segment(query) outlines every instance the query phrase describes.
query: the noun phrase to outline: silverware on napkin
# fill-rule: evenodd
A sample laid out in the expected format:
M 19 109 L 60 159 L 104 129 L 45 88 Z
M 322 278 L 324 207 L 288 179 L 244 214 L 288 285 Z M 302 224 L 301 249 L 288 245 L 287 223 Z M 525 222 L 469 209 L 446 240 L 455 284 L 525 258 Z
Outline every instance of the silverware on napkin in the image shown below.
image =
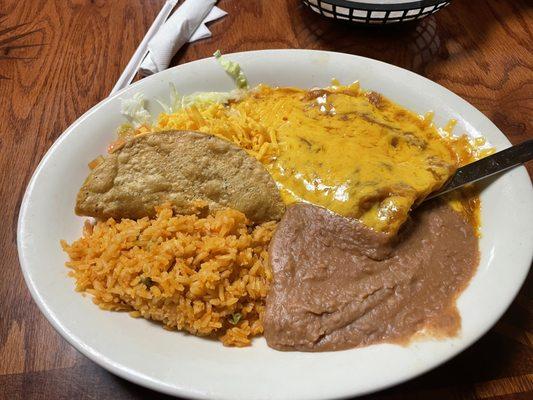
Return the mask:
M 173 56 L 183 44 L 205 38 L 210 37 L 211 33 L 205 24 L 225 16 L 227 13 L 215 6 L 216 0 L 185 0 L 169 19 L 168 17 L 179 0 L 167 0 L 138 47 L 112 90 L 110 95 L 129 85 L 139 70 L 142 74 L 147 75 L 162 71 L 168 67 Z

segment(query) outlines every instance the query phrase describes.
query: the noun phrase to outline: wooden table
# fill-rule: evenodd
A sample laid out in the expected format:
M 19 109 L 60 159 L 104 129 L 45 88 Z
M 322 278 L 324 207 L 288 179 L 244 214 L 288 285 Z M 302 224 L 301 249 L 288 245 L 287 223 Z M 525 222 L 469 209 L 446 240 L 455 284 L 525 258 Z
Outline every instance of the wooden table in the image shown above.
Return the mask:
M 23 281 L 16 253 L 16 227 L 19 207 L 27 183 L 41 157 L 63 130 L 90 107 L 106 97 L 161 6 L 164 0 L 1 0 L 0 8 L 0 206 L 2 221 L 0 232 L 0 399 L 92 399 L 167 398 L 114 376 L 82 356 L 57 334 L 37 309 Z M 297 0 L 221 0 L 219 5 L 230 15 L 210 25 L 214 37 L 182 48 L 173 61 L 177 64 L 209 56 L 218 48 L 225 52 L 274 48 L 325 49 L 367 56 L 412 70 L 441 84 L 466 99 L 483 112 L 515 143 L 533 137 L 532 123 L 533 69 L 532 45 L 533 9 L 525 0 L 501 1 L 455 0 L 450 7 L 418 24 L 373 29 L 332 23 L 311 12 Z M 370 397 L 380 399 L 426 398 L 439 399 L 531 399 L 533 395 L 533 298 L 532 275 L 508 311 L 493 329 L 469 349 L 448 363 L 421 377 Z

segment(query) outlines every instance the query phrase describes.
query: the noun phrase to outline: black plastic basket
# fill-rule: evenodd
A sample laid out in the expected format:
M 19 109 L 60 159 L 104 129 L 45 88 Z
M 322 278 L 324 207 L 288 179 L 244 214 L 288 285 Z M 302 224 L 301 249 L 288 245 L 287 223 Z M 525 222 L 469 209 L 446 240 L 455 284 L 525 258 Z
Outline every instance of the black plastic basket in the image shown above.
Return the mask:
M 374 4 L 348 0 L 303 0 L 304 4 L 311 8 L 314 11 L 326 17 L 334 19 L 366 24 L 379 24 L 398 23 L 420 19 L 432 14 L 450 4 L 451 0 L 436 0 L 406 1 L 390 4 Z

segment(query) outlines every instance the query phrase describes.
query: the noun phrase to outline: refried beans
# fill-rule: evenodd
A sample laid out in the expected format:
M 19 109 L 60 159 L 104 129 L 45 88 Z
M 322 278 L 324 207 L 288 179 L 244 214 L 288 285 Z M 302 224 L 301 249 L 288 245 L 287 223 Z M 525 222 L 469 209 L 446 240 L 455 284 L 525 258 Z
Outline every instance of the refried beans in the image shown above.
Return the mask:
M 278 226 L 270 245 L 270 260 L 274 275 L 273 283 L 267 299 L 264 321 L 264 333 L 269 346 L 279 350 L 320 351 L 338 350 L 384 342 L 407 343 L 417 332 L 439 337 L 454 336 L 460 328 L 460 319 L 455 302 L 475 272 L 479 258 L 478 241 L 473 228 L 464 217 L 444 203 L 437 200 L 423 205 L 413 212 L 410 220 L 396 237 L 372 230 L 356 220 L 343 217 L 318 206 L 301 203 L 289 207 Z

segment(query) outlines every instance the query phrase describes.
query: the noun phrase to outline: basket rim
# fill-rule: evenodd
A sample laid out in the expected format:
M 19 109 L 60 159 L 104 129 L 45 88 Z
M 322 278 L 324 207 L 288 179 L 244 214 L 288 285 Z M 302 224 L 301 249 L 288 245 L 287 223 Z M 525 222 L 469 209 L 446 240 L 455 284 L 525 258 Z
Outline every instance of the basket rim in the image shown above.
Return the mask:
M 317 0 L 318 3 L 326 3 L 337 6 L 358 9 L 368 11 L 401 11 L 421 8 L 422 9 L 426 7 L 438 5 L 444 3 L 451 2 L 451 0 L 429 0 L 407 1 L 403 3 L 389 4 L 380 4 L 364 3 L 356 1 L 340 0 Z M 309 0 L 305 1 L 309 3 Z

